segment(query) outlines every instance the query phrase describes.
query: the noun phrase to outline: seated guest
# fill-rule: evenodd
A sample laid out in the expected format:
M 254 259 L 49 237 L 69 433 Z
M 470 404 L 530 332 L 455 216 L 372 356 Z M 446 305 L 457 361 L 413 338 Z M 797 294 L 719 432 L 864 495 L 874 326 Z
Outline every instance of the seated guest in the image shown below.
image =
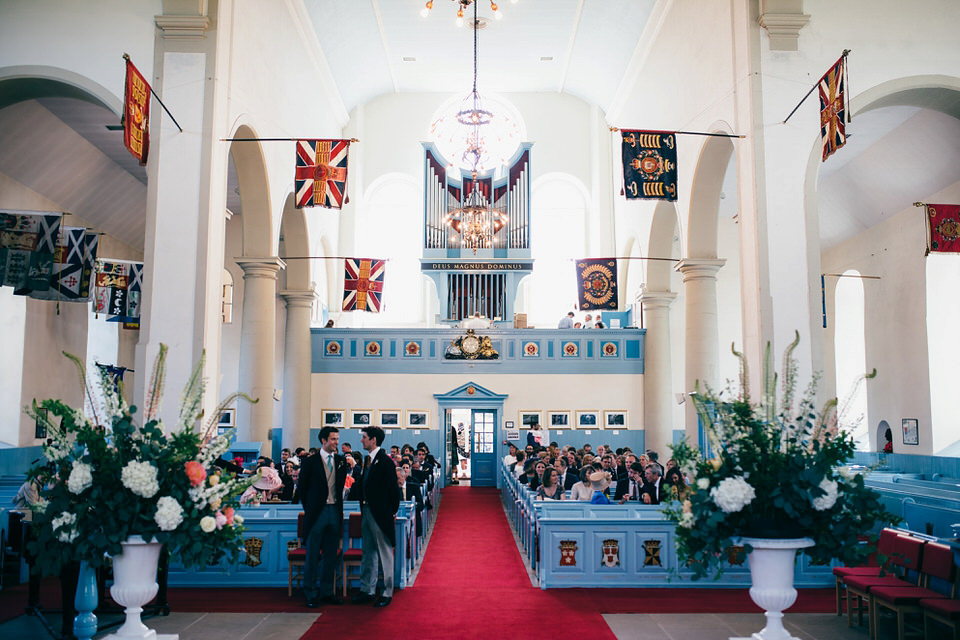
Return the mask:
M 559 476 L 557 471 L 553 466 L 549 466 L 544 469 L 542 483 L 537 490 L 537 499 L 542 500 L 550 499 L 551 500 L 560 500 L 564 499 L 564 489 L 559 483 Z
M 525 460 L 523 468 L 518 480 L 522 484 L 529 485 L 535 473 L 534 469 L 535 461 L 531 459 L 532 460 Z
M 686 499 L 689 493 L 689 489 L 679 468 L 675 466 L 668 468 L 663 483 L 667 486 L 669 499 L 682 502 Z
M 508 454 L 504 455 L 503 462 L 505 466 L 509 467 L 517 462 L 516 454 L 518 453 L 518 449 L 513 443 L 509 443 L 508 448 Z
M 250 504 L 257 505 L 263 502 L 271 500 L 275 492 L 282 488 L 283 484 L 277 471 L 271 467 L 261 467 L 259 471 L 261 477 L 245 490 L 239 499 L 240 504 Z
M 564 491 L 570 490 L 575 483 L 579 481 L 579 475 L 569 470 L 566 458 L 561 455 L 557 460 L 556 468 L 559 476 L 559 482 Z
M 518 450 L 516 454 L 516 462 L 512 465 L 510 467 L 511 472 L 513 473 L 515 478 L 519 478 L 523 471 L 524 465 L 525 467 L 524 461 L 526 458 L 524 451 L 520 451 Z
M 534 491 L 543 483 L 543 475 L 547 466 L 543 460 L 538 460 L 534 465 L 534 473 L 532 477 L 530 477 L 529 484 L 529 488 Z
M 629 478 L 627 491 L 619 499 L 621 503 L 630 500 L 640 501 L 645 479 L 643 466 L 637 462 L 633 462 L 628 471 L 628 478 Z
M 610 473 L 602 470 L 592 471 L 589 477 L 593 493 L 590 499 L 591 504 L 613 504 L 605 492 L 611 486 L 611 478 Z
M 589 501 L 593 493 L 593 489 L 590 480 L 590 475 L 593 471 L 592 467 L 584 467 L 580 473 L 581 480 L 575 483 L 571 488 L 571 494 L 570 499 L 580 501 Z
M 282 486 L 277 497 L 282 501 L 292 502 L 294 496 L 299 470 L 289 459 L 284 465 L 283 471 L 280 475 Z
M 646 481 L 642 489 L 641 500 L 647 504 L 658 504 L 670 498 L 662 482 L 659 465 L 651 462 L 645 468 L 644 472 Z

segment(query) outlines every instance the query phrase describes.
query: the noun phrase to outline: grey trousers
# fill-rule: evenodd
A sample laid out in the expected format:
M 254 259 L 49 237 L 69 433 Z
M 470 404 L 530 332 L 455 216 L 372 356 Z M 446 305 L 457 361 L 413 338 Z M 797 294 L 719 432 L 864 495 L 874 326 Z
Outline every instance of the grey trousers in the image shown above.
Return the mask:
M 321 597 L 334 594 L 334 587 L 333 583 L 337 560 L 337 554 L 342 535 L 342 518 L 336 508 L 332 505 L 327 505 L 320 514 L 307 536 L 306 543 L 306 561 L 304 573 L 304 592 L 309 597 L 317 594 L 317 570 L 318 560 L 322 551 L 322 565 L 320 569 L 320 585 L 319 590 Z
M 394 548 L 376 522 L 368 507 L 364 505 L 362 521 L 362 552 L 361 575 L 361 591 L 371 595 L 375 594 L 378 577 L 378 562 L 382 565 L 384 580 L 383 597 L 392 597 L 394 582 Z

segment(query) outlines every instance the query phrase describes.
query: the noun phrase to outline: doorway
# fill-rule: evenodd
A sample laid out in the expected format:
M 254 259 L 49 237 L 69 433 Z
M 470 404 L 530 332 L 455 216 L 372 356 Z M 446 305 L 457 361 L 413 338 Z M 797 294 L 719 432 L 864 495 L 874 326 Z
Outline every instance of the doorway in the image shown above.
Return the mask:
M 458 408 L 445 409 L 446 434 L 447 482 L 453 484 L 488 487 L 495 485 L 495 445 L 494 441 L 495 431 L 496 411 L 492 409 Z

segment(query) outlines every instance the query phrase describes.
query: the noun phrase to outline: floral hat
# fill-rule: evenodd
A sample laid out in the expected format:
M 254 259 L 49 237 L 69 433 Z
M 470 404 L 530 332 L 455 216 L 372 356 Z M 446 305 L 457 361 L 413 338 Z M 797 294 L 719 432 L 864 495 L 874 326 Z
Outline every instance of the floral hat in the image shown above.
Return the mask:
M 589 475 L 589 479 L 591 484 L 591 488 L 596 491 L 603 491 L 611 485 L 611 478 L 609 473 L 604 471 L 599 470 Z
M 259 490 L 275 490 L 282 487 L 282 482 L 277 471 L 270 467 L 261 467 L 259 471 L 260 476 L 258 480 L 254 482 L 253 487 Z

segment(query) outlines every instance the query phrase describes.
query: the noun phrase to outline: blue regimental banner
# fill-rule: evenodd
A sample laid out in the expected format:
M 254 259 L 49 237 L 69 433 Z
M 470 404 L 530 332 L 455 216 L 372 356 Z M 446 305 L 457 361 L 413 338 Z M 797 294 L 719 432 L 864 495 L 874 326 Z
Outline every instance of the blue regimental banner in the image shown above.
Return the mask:
M 676 133 L 670 132 L 635 130 L 621 130 L 622 140 L 622 160 L 624 176 L 624 194 L 627 199 L 655 199 L 671 201 L 677 201 L 677 162 Z

